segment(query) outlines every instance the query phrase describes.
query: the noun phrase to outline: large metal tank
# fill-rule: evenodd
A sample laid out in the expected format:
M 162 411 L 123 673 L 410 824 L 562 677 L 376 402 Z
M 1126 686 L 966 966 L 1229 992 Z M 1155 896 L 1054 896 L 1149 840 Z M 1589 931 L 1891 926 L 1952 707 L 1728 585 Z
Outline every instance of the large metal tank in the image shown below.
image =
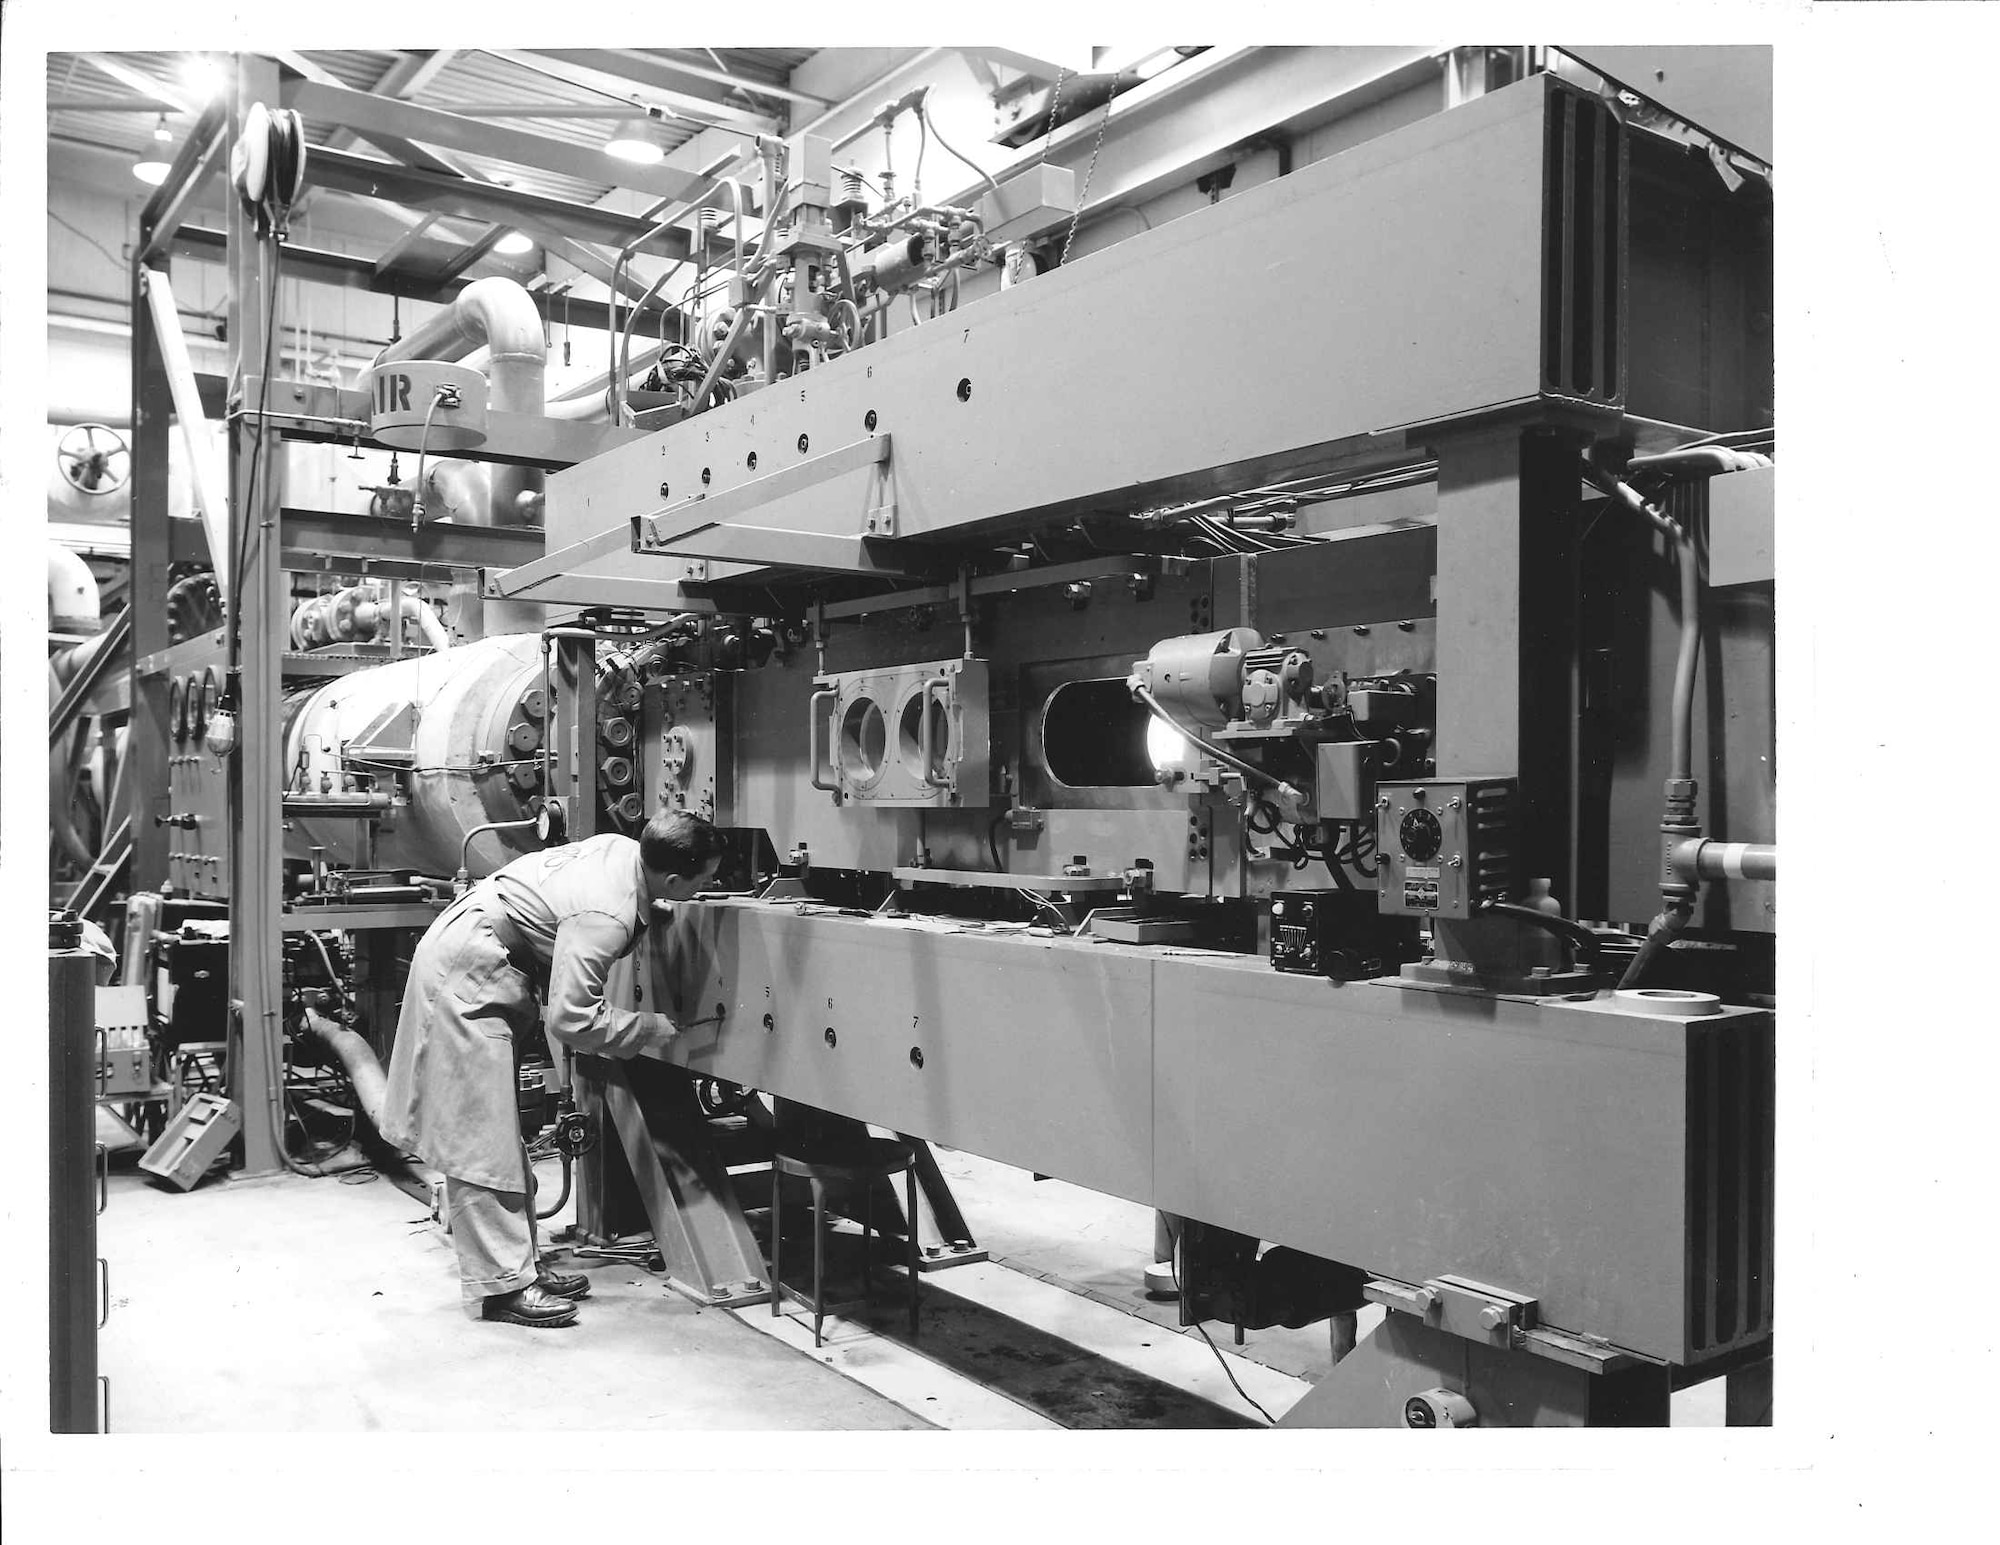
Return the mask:
M 495 637 L 361 671 L 289 698 L 286 705 L 286 794 L 294 809 L 286 818 L 286 856 L 310 860 L 317 846 L 330 864 L 450 876 L 458 869 L 464 836 L 478 825 L 527 818 L 542 784 L 539 762 L 546 713 L 540 640 L 534 633 Z M 347 816 L 314 816 L 295 813 L 312 799 L 366 792 L 371 776 L 376 790 L 408 786 L 409 803 L 374 823 Z M 538 846 L 531 833 L 485 833 L 473 841 L 468 868 L 477 877 Z

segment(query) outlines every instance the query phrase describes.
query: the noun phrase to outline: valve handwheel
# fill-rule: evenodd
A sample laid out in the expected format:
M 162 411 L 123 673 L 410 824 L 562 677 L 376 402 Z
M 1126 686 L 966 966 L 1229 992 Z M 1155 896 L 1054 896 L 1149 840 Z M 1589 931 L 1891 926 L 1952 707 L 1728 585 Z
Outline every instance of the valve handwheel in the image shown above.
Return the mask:
M 92 496 L 111 495 L 123 489 L 130 478 L 130 450 L 123 437 L 107 425 L 88 422 L 72 426 L 59 437 L 56 449 L 58 467 L 65 482 L 80 492 Z

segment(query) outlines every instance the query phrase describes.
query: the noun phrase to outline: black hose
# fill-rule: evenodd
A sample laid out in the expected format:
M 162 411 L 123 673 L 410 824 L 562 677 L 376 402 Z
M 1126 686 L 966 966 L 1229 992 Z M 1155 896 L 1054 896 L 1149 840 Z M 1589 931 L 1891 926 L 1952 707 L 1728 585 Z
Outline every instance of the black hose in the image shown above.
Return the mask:
M 1597 973 L 1602 967 L 1602 944 L 1594 933 L 1571 919 L 1514 903 L 1490 902 L 1481 909 L 1483 913 L 1495 913 L 1513 917 L 1540 927 L 1562 938 L 1574 947 L 1578 963 Z
M 1643 943 L 1624 973 L 1618 985 L 1620 991 L 1634 988 L 1655 961 L 1687 927 L 1692 917 L 1692 905 L 1683 903 L 1668 907 L 1653 919 Z

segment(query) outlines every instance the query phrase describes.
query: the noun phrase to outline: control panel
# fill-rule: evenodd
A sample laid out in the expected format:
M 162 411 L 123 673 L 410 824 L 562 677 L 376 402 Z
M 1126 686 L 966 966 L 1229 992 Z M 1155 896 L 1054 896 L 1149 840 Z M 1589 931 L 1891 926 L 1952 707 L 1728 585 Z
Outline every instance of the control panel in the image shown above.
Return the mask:
M 1324 976 L 1344 982 L 1393 972 L 1399 963 L 1421 956 L 1415 924 L 1381 916 L 1372 890 L 1358 889 L 1298 889 L 1275 892 L 1272 897 L 1269 959 L 1276 970 Z
M 191 647 L 179 655 L 168 682 L 167 787 L 164 800 L 152 802 L 150 820 L 169 829 L 167 880 L 185 895 L 227 898 L 230 881 L 228 763 L 210 742 L 223 697 L 225 662 L 218 633 L 213 653 Z
M 1377 791 L 1380 910 L 1386 914 L 1454 919 L 1470 918 L 1485 902 L 1502 900 L 1515 888 L 1517 863 L 1517 786 L 1512 778 L 1467 778 L 1382 782 Z

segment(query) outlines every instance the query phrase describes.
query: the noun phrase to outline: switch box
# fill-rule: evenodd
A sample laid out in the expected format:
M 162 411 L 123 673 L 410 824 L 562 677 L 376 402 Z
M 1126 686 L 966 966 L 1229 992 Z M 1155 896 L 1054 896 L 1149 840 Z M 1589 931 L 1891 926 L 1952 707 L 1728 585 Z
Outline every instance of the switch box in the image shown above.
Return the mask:
M 1320 821 L 1357 821 L 1366 818 L 1374 802 L 1367 767 L 1368 741 L 1321 743 L 1313 748 L 1315 761 L 1314 806 Z
M 1378 785 L 1378 900 L 1382 913 L 1459 920 L 1469 918 L 1486 902 L 1505 899 L 1517 885 L 1517 786 L 1514 779 L 1485 777 L 1384 782 Z

